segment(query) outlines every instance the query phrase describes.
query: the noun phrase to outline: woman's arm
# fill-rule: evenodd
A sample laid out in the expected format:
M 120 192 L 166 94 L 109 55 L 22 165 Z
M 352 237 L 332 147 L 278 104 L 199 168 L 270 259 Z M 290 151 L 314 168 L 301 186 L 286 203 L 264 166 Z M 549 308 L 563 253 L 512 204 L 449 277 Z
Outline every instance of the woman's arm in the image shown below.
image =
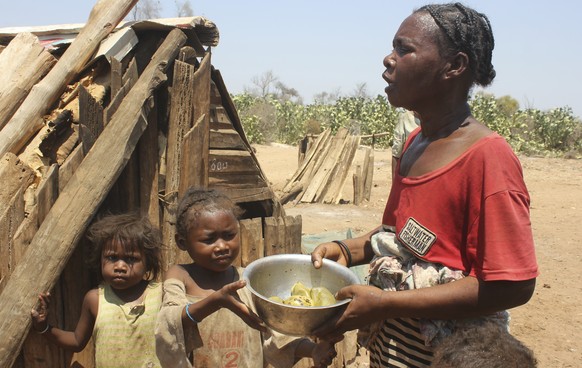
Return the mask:
M 535 287 L 535 279 L 520 281 L 482 281 L 470 276 L 454 282 L 427 288 L 394 292 L 381 290 L 373 286 L 357 285 L 345 287 L 336 294 L 338 299 L 352 298 L 344 312 L 336 319 L 323 326 L 315 332 L 316 337 L 331 338 L 346 331 L 357 329 L 374 322 L 391 318 L 408 317 L 435 319 L 459 319 L 475 317 L 485 315 L 524 304 L 530 299 Z
M 356 238 L 342 240 L 343 243 L 347 245 L 351 256 L 351 264 L 348 265 L 348 260 L 346 257 L 345 251 L 342 250 L 341 246 L 333 242 L 328 242 L 318 245 L 311 254 L 312 262 L 315 268 L 320 268 L 322 263 L 323 258 L 329 259 L 346 266 L 354 266 L 367 263 L 373 258 L 373 252 L 371 246 L 371 237 L 379 231 L 381 227 L 378 227 L 368 233 Z

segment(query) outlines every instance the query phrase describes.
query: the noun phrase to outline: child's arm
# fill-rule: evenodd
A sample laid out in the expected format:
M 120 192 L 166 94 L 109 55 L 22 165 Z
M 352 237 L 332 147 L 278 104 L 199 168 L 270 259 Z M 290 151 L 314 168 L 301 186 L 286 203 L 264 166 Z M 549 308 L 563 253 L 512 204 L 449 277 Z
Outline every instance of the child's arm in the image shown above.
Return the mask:
M 239 280 L 224 286 L 207 297 L 195 303 L 188 303 L 182 313 L 182 320 L 188 323 L 197 323 L 221 308 L 226 308 L 230 310 L 242 319 L 249 327 L 262 331 L 267 330 L 262 321 L 255 313 L 251 311 L 249 307 L 241 301 L 236 292 L 239 288 L 240 289 L 247 285 L 245 280 Z
M 98 307 L 98 292 L 96 288 L 88 292 L 85 296 L 82 307 L 81 315 L 74 332 L 61 330 L 48 324 L 48 309 L 50 302 L 50 293 L 39 294 L 39 303 L 36 308 L 32 309 L 31 314 L 33 322 L 33 329 L 42 334 L 49 340 L 65 349 L 78 352 L 84 349 L 88 342 L 92 334 Z
M 298 360 L 304 357 L 312 358 L 313 360 L 314 368 L 322 368 L 330 365 L 337 354 L 335 347 L 335 344 L 343 339 L 343 336 L 333 340 L 320 340 L 315 342 L 307 338 L 302 339 L 297 346 L 295 351 L 295 355 Z
M 251 327 L 264 332 L 266 329 L 261 319 L 245 304 L 240 299 L 236 291 L 242 288 L 246 285 L 246 281 L 240 280 L 224 286 L 203 299 L 195 303 L 187 303 L 182 310 L 181 318 L 184 326 L 191 326 L 198 323 L 221 308 L 227 308 L 237 315 L 247 324 Z M 190 277 L 185 269 L 180 266 L 174 265 L 166 273 L 165 280 L 174 279 L 179 280 L 183 283 L 185 288 L 184 292 L 188 295 L 188 290 L 187 281 Z

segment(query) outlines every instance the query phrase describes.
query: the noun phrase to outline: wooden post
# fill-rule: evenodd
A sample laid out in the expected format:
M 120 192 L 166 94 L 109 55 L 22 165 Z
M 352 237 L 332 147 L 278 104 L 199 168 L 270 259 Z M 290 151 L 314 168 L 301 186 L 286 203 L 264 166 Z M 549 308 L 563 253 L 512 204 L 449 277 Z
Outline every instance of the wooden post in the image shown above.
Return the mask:
M 30 33 L 24 32 L 16 35 L 11 41 L 8 46 L 0 56 L 0 88 L 0 130 L 4 127 L 26 97 L 30 90 L 50 69 L 56 63 L 56 59 L 40 44 L 37 37 Z
M 30 311 L 37 301 L 37 295 L 52 288 L 64 268 L 82 234 L 117 177 L 127 162 L 145 128 L 145 120 L 141 117 L 147 114 L 146 101 L 150 99 L 154 90 L 166 79 L 165 70 L 178 53 L 179 47 L 186 42 L 186 36 L 177 28 L 169 33 L 134 87 L 128 94 L 124 101 L 60 195 L 34 237 L 26 254 L 27 262 L 19 262 L 1 295 L 0 316 L 0 368 L 9 368 L 14 362 L 31 324 Z
M 362 198 L 369 202 L 371 194 L 373 180 L 374 166 L 374 152 L 372 148 L 366 148 L 364 161 L 363 172 L 362 170 L 363 181 L 362 185 L 363 189 Z
M 0 162 L 0 176 L 2 179 L 2 186 L 0 186 L 0 281 L 0 290 L 7 281 L 10 274 L 15 267 L 13 245 L 13 238 L 19 225 L 24 219 L 24 200 L 23 196 L 26 189 L 33 181 L 35 177 L 33 171 L 12 153 L 6 153 Z
M 159 164 L 158 129 L 158 104 L 154 103 L 152 109 L 147 117 L 148 125 L 138 144 L 139 170 L 139 179 L 140 183 L 139 190 L 139 207 L 142 215 L 147 215 L 154 226 L 159 227 L 160 223 L 160 208 L 158 196 Z
M 181 196 L 190 186 L 204 187 L 208 187 L 209 143 L 209 124 L 211 73 L 211 54 L 207 53 L 202 60 L 198 69 L 194 74 L 192 80 L 193 95 L 192 108 L 192 122 L 194 125 L 184 138 L 181 166 L 178 191 Z
M 263 257 L 265 252 L 262 230 L 262 218 L 254 218 L 252 219 L 244 219 L 239 222 L 240 228 L 240 242 L 241 264 L 243 268 L 253 261 Z
M 106 37 L 129 12 L 138 0 L 99 0 L 90 13 L 88 21 L 75 39 L 44 79 L 33 87 L 31 91 L 18 110 L 0 132 L 0 155 L 9 152 L 18 152 L 26 143 L 42 126 L 42 117 L 57 100 L 64 89 L 77 75 L 92 56 L 102 40 Z
M 284 223 L 282 218 L 268 217 L 264 219 L 264 238 L 265 256 L 280 254 L 285 254 L 285 249 L 284 232 L 285 234 Z
M 356 206 L 360 204 L 361 203 L 362 195 L 361 190 L 362 192 L 362 184 L 363 180 L 362 175 L 362 170 L 360 165 L 357 165 L 356 168 L 355 172 L 353 175 L 353 202 Z
M 179 199 L 179 189 L 182 154 L 182 146 L 184 138 L 192 126 L 194 89 L 193 82 L 194 66 L 176 60 L 174 67 L 168 127 L 168 138 L 166 152 L 166 161 L 165 192 L 162 222 L 161 226 L 163 243 L 165 247 L 163 254 L 163 260 L 164 270 L 176 263 L 177 259 L 181 252 L 175 244 L 174 236 L 175 232 L 175 213 Z
M 301 254 L 301 247 L 302 225 L 302 219 L 301 215 L 294 216 L 285 216 L 285 240 L 286 244 L 285 249 L 287 254 Z

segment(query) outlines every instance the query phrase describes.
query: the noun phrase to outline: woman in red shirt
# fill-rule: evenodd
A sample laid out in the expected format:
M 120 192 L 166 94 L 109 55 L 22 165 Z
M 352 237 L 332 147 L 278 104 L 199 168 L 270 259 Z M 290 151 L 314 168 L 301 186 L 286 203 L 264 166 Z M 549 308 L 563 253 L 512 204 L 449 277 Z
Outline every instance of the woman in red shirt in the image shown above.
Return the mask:
M 492 82 L 495 72 L 491 62 L 494 40 L 488 17 L 458 3 L 424 6 L 404 20 L 393 39 L 393 50 L 384 60 L 385 71 L 383 77 L 389 85 L 384 89 L 392 106 L 414 110 L 420 120 L 421 128 L 408 138 L 402 155 L 397 164 L 395 175 L 381 226 L 361 237 L 321 244 L 311 253 L 314 267 L 319 268 L 323 257 L 348 266 L 368 263 L 375 254 L 372 245 L 373 236 L 385 228 L 393 231 L 397 242 L 418 261 L 434 263 L 461 272 L 465 276 L 457 281 L 425 288 L 393 292 L 366 285 L 349 286 L 339 291 L 339 299 L 353 298 L 343 314 L 320 329 L 317 334 L 322 337 L 329 337 L 379 322 L 383 324 L 381 332 L 370 345 L 371 367 L 400 366 L 428 367 L 432 359 L 432 347 L 423 345 L 418 321 L 422 319 L 460 320 L 488 315 L 524 304 L 532 297 L 538 272 L 529 213 L 529 195 L 524 183 L 520 163 L 505 140 L 472 117 L 468 103 L 469 93 L 474 84 L 486 86 Z

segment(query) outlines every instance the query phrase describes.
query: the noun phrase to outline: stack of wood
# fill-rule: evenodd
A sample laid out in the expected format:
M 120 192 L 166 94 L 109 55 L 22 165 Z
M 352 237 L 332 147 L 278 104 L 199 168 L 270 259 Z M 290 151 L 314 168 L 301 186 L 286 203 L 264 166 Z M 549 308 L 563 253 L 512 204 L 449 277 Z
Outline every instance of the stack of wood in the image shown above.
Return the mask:
M 318 135 L 316 139 L 310 140 L 308 144 L 302 143 L 303 151 L 299 153 L 300 162 L 297 170 L 283 189 L 282 204 L 292 200 L 297 202 L 338 204 L 342 199 L 342 189 L 352 167 L 356 151 L 360 143 L 360 136 L 349 135 L 346 129 L 340 128 L 334 137 L 329 129 Z M 368 192 L 367 199 L 369 199 L 369 192 L 371 188 L 373 168 L 373 154 L 371 149 L 367 149 L 364 167 L 358 175 L 357 182 L 358 198 L 354 197 L 355 202 L 360 203 Z
M 0 29 L 0 70 L 0 172 L 3 182 L 0 191 L 0 367 L 45 367 L 94 366 L 92 344 L 79 354 L 71 355 L 46 342 L 37 334 L 29 334 L 31 308 L 35 305 L 39 293 L 51 290 L 53 297 L 50 324 L 71 330 L 78 319 L 84 294 L 95 285 L 95 274 L 85 266 L 88 243 L 82 235 L 95 217 L 108 213 L 139 211 L 162 229 L 164 246 L 164 268 L 187 259 L 174 245 L 175 208 L 180 195 L 190 186 L 220 188 L 246 211 L 241 223 L 241 255 L 236 264 L 243 266 L 263 255 L 300 252 L 301 217 L 287 217 L 268 183 L 245 136 L 239 118 L 221 75 L 211 64 L 211 48 L 218 44 L 218 31 L 213 22 L 201 17 L 149 21 L 115 28 L 138 0 L 99 0 L 86 23 L 76 34 L 63 37 L 64 46 L 42 47 L 39 38 L 55 39 L 50 30 L 11 34 Z

